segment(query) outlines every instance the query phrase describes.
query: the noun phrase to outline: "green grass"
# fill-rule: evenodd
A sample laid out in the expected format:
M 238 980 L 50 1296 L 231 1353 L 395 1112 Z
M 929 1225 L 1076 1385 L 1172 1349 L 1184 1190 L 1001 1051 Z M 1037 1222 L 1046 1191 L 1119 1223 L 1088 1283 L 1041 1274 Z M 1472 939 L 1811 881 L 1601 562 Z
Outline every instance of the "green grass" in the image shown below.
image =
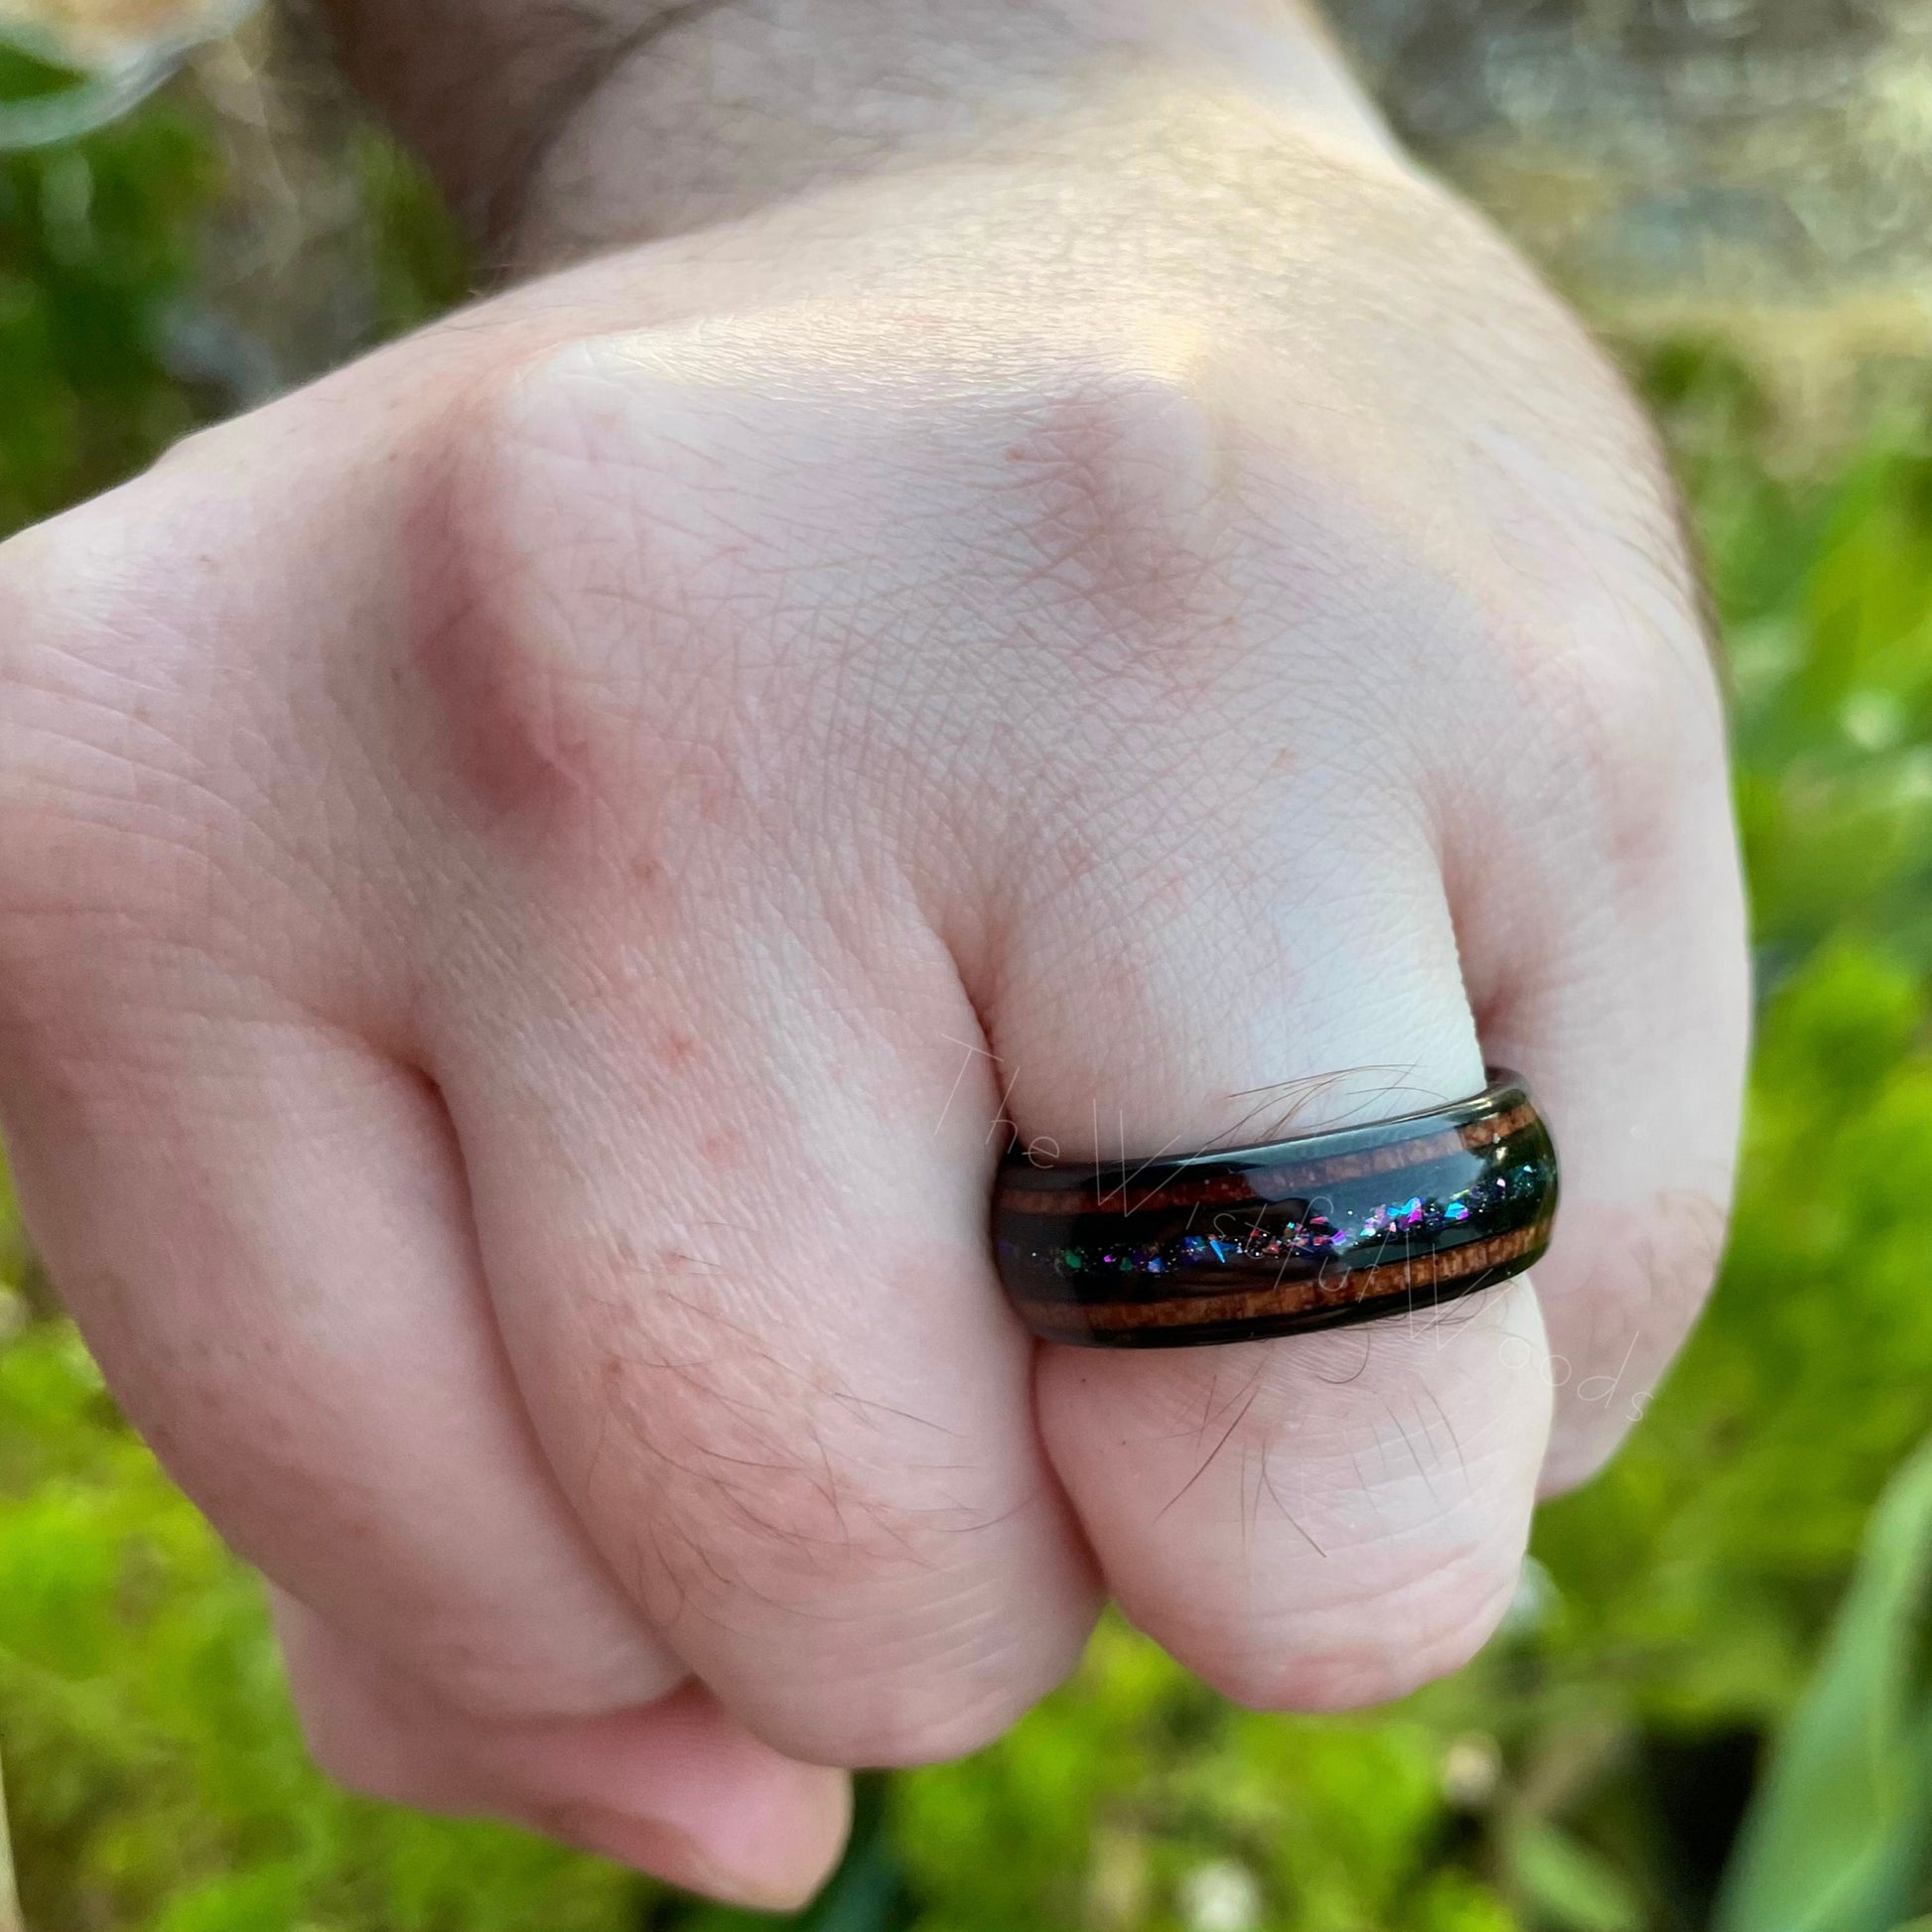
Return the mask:
M 1741 799 L 1764 998 L 1737 1232 L 1714 1310 L 1626 1452 L 1601 1480 L 1542 1514 L 1536 1600 L 1468 1671 L 1391 1711 L 1337 1721 L 1261 1718 L 1228 1709 L 1122 1627 L 1104 1629 L 1078 1678 L 1003 1742 L 966 1763 L 870 1785 L 855 1855 L 810 1921 L 821 1932 L 1175 1932 L 1251 1902 L 1256 1932 L 1666 1932 L 1709 1925 L 1730 1861 L 1722 1932 L 1879 1932 L 1927 1906 L 1922 1827 L 1932 1808 L 1920 1609 L 1932 1514 L 1912 1452 L 1932 1428 L 1932 409 L 1891 422 L 1831 476 L 1781 480 L 1762 459 L 1775 423 L 1748 370 L 1719 345 L 1677 343 L 1635 358 L 1671 436 L 1708 553 L 1734 684 Z M 435 1822 L 338 1795 L 305 1765 L 254 1587 L 121 1424 L 74 1332 L 49 1309 L 8 1208 L 0 1208 L 0 1724 L 25 1910 L 37 1932 L 495 1932 L 724 1931 L 761 1922 L 664 1897 L 624 1874 L 491 1827 Z M 211 149 L 192 124 L 160 106 L 73 148 L 0 161 L 0 529 L 31 519 L 129 471 L 223 403 L 170 373 L 169 319 L 192 294 L 196 239 L 222 190 Z M 375 142 L 356 161 L 383 267 L 377 290 L 387 327 L 413 324 L 460 286 L 462 267 L 414 174 Z M 1903 1464 L 1862 1583 L 1834 1634 L 1875 1499 Z M 1818 1801 L 1851 1777 L 1864 1798 L 1851 1807 Z M 1765 1753 L 1802 1708 L 1775 1775 Z M 1753 1801 L 1748 1854 L 1732 1845 Z

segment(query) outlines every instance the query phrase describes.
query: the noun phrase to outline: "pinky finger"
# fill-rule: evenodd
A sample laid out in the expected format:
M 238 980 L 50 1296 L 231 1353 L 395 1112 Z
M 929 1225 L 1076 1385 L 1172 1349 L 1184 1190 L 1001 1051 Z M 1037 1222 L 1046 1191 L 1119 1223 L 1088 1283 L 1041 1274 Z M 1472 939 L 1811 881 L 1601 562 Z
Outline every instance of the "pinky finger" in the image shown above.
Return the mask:
M 502 1818 L 724 1902 L 764 1910 L 794 1910 L 818 1890 L 840 1855 L 851 1817 L 847 1774 L 788 1760 L 742 1728 L 695 1680 L 652 1704 L 595 1717 L 502 1721 L 460 1713 L 299 1603 L 277 1591 L 274 1611 L 307 1740 L 319 1765 L 339 1782 L 367 1795 L 439 1812 Z

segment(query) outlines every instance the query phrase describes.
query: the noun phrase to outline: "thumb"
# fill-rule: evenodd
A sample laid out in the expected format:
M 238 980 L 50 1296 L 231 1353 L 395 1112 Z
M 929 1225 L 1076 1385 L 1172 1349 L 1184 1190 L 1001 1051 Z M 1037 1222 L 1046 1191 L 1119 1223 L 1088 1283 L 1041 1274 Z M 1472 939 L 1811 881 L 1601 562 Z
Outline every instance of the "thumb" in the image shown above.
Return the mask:
M 275 1615 L 312 1753 L 333 1778 L 365 1794 L 442 1812 L 498 1816 L 726 1903 L 771 1911 L 796 1909 L 817 1892 L 840 1856 L 851 1821 L 847 1774 L 788 1760 L 742 1728 L 695 1680 L 650 1705 L 595 1717 L 504 1721 L 459 1712 L 301 1605 L 278 1592 Z

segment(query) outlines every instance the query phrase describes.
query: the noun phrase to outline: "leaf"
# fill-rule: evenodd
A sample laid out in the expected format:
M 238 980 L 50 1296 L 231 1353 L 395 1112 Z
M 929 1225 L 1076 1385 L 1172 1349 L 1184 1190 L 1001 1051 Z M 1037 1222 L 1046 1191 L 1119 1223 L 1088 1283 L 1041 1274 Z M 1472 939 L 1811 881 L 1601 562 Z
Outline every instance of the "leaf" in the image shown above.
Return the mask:
M 1889 1484 L 1868 1526 L 1862 1561 L 1815 1677 L 1792 1719 L 1742 1834 L 1716 1916 L 1716 1932 L 1891 1932 L 1912 1911 L 1932 1830 L 1932 1694 L 1925 1671 L 1928 1595 L 1932 1588 L 1932 1442 L 1910 1457 Z
M 1539 1916 L 1573 1932 L 1639 1932 L 1644 1923 L 1644 1911 L 1624 1878 L 1598 1855 L 1554 1825 L 1537 1821 L 1520 1827 L 1511 1837 L 1506 1855 L 1512 1888 Z
M 17 1888 L 5 1798 L 4 1775 L 0 1773 L 0 1932 L 22 1932 L 22 1920 Z

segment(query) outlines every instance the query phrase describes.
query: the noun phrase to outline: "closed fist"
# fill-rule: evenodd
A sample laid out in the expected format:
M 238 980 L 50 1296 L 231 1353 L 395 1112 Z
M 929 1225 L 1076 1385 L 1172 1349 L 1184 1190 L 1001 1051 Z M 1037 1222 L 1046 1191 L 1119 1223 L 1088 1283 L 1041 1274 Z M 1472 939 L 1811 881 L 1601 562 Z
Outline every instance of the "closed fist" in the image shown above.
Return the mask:
M 1234 1699 L 1316 1710 L 1388 1699 L 1470 1656 L 1515 1589 L 1534 1493 L 1591 1470 L 1633 1417 L 1708 1287 L 1726 1199 L 1746 1003 L 1719 702 L 1670 496 L 1647 431 L 1578 330 L 1475 219 L 1381 153 L 1316 136 L 1255 100 L 1180 81 L 1101 95 L 1028 135 L 866 176 L 531 284 L 180 450 L 149 477 L 0 549 L 0 1099 L 31 1224 L 116 1391 L 178 1478 L 276 1587 L 299 1697 L 321 1759 L 350 1783 L 426 1805 L 498 1811 L 724 1894 L 773 1903 L 811 1885 L 843 1825 L 843 1766 L 947 1757 L 991 1739 L 1072 1667 L 1102 1596 Z M 1143 1155 L 1416 1109 L 1477 1090 L 1486 1058 L 1526 1073 L 1563 1149 L 1566 1201 L 1549 1261 L 1528 1279 L 1415 1320 L 1271 1343 L 1120 1356 L 1034 1344 L 1001 1297 L 988 1250 L 990 1176 L 1011 1131 L 1073 1156 Z

